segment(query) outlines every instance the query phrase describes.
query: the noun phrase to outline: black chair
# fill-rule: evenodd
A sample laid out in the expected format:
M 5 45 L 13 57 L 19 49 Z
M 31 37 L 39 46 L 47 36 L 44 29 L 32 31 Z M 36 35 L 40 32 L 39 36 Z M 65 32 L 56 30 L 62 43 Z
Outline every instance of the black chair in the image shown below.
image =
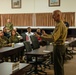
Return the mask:
M 36 36 L 35 35 L 31 35 L 30 37 L 32 42 L 32 47 L 34 50 L 40 48 L 39 42 Z
M 32 42 L 32 48 L 33 48 L 33 50 L 39 49 L 38 48 L 40 48 L 39 42 L 37 38 L 35 35 L 32 35 L 30 37 Z M 42 65 L 42 62 L 44 60 L 43 57 L 40 56 L 37 60 L 39 61 L 38 63 L 41 63 L 39 65 L 42 68 L 41 65 Z M 40 61 L 41 61 L 41 62 Z
M 76 47 L 76 41 L 75 41 L 71 43 L 70 43 L 66 49 L 65 60 L 68 60 L 69 58 L 69 60 L 73 58 L 74 51 L 74 47 Z
M 26 35 L 27 34 L 23 33 L 21 35 L 23 39 L 23 41 L 26 41 Z
M 32 56 L 30 55 L 26 55 L 26 59 L 27 63 L 30 63 L 32 65 L 30 69 L 27 73 L 27 75 L 31 75 L 32 72 L 34 72 L 34 61 L 32 61 Z M 32 51 L 32 46 L 31 48 L 30 42 L 26 41 L 23 42 L 26 50 L 25 52 L 29 52 Z
M 32 48 L 29 41 L 25 41 L 23 42 L 25 47 L 25 52 L 29 52 L 32 51 Z M 32 56 L 30 55 L 28 56 L 26 56 L 26 58 L 27 62 L 32 61 Z
M 44 67 L 45 69 L 47 65 L 48 66 L 50 70 L 50 58 L 49 60 L 47 59 L 51 56 L 47 55 L 42 57 L 41 55 L 38 59 L 39 60 L 44 62 L 42 63 L 41 61 L 41 64 L 39 65 L 42 69 L 41 65 L 45 66 Z M 32 46 L 34 50 L 40 48 L 40 45 L 38 40 L 36 36 L 35 35 L 31 35 L 33 36 L 30 36 L 32 42 Z M 50 45 L 48 43 L 47 41 L 47 45 Z M 46 65 L 46 63 L 47 63 L 47 64 Z
M 36 58 L 30 55 L 26 55 L 26 59 L 28 63 L 32 64 L 33 68 L 35 68 L 35 64 L 36 62 L 32 60 L 32 58 Z M 24 45 L 26 50 L 26 52 L 28 52 L 32 51 L 32 48 L 30 42 L 26 41 L 24 41 Z M 42 65 L 44 61 L 43 57 L 42 59 L 40 58 L 41 59 L 36 59 L 38 60 L 37 63 L 41 68 L 40 64 L 41 65 Z M 41 70 L 38 71 L 45 73 L 45 75 L 47 74 L 47 73 Z M 33 69 L 32 73 L 34 71 Z M 38 73 L 39 75 L 41 74 L 39 73 Z

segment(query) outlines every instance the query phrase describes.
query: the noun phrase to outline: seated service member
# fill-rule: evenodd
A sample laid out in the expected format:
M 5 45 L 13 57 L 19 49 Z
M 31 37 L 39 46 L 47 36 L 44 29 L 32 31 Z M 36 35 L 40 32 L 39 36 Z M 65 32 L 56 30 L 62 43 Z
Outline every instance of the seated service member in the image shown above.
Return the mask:
M 40 43 L 41 41 L 41 36 L 42 34 L 40 28 L 37 28 L 36 32 L 34 33 L 37 38 Z
M 14 28 L 15 32 L 16 30 L 16 35 L 19 39 L 19 40 L 23 39 L 21 35 L 17 32 L 17 28 Z
M 46 35 L 44 36 L 49 35 L 44 31 L 46 30 L 42 30 L 42 35 Z
M 25 34 L 26 34 L 26 41 L 28 41 L 30 42 L 31 45 L 32 43 L 30 36 L 35 34 L 32 32 L 31 33 L 31 28 L 29 27 L 28 26 L 27 31 Z
M 54 75 L 64 75 L 64 60 L 66 48 L 65 46 L 65 42 L 67 35 L 67 28 L 62 20 L 61 21 L 62 14 L 60 10 L 56 10 L 54 11 L 52 16 L 54 20 L 56 23 L 55 29 L 54 30 L 52 34 L 53 35 L 48 36 L 50 35 L 46 35 L 46 37 L 44 34 L 43 38 L 47 38 L 48 41 L 48 37 L 51 41 L 52 43 L 53 41 L 53 49 L 54 63 Z
M 11 46 L 11 44 L 9 44 L 9 42 L 8 38 L 4 36 L 4 34 L 2 30 L 0 30 L 0 48 L 6 46 Z
M 11 36 L 6 27 L 4 27 L 3 30 L 4 36 L 6 36 L 8 38 Z
M 16 35 L 19 36 L 21 35 L 17 32 L 17 28 L 14 28 L 15 32 L 16 30 Z
M 37 28 L 36 33 L 41 36 L 42 35 L 41 30 L 40 28 Z
M 9 42 L 12 43 L 18 43 L 19 41 L 19 39 L 16 35 L 16 31 L 13 29 L 11 32 L 11 37 L 9 38 Z

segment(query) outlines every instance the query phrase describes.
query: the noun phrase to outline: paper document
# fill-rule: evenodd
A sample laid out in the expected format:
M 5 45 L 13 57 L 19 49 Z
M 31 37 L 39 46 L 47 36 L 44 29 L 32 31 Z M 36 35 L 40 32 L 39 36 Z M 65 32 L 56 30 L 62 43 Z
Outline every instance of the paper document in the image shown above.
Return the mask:
M 65 41 L 65 44 L 70 43 L 67 41 Z
M 42 52 L 51 52 L 46 50 L 45 50 Z

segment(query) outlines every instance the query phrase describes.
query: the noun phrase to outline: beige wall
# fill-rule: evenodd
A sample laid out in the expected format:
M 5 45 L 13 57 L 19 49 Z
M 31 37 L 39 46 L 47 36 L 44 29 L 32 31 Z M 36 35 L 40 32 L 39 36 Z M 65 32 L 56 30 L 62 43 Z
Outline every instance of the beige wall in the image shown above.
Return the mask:
M 64 12 L 76 12 L 76 7 L 75 9 L 76 5 L 76 0 L 60 0 L 61 2 L 60 1 L 60 6 L 58 7 L 49 7 L 48 4 L 48 0 L 21 0 L 22 4 L 21 8 L 19 9 L 12 9 L 11 6 L 11 0 L 0 0 L 0 13 L 3 13 L 1 14 L 6 13 L 31 13 L 36 12 L 34 13 L 41 12 L 52 12 L 54 10 L 59 9 Z
M 43 12 L 41 13 L 46 12 L 44 13 L 49 12 L 51 12 L 57 9 L 61 10 L 63 12 L 76 12 L 76 7 L 75 9 L 76 5 L 76 0 L 60 0 L 61 2 L 60 1 L 60 6 L 56 7 L 49 7 L 48 2 L 48 0 L 21 0 L 21 4 L 22 4 L 20 9 L 12 9 L 11 6 L 11 0 L 0 0 L 0 14 L 11 13 L 37 13 L 41 12 L 39 13 Z M 75 20 L 75 24 L 76 26 L 76 22 Z M 76 17 L 76 16 L 75 15 L 75 17 Z

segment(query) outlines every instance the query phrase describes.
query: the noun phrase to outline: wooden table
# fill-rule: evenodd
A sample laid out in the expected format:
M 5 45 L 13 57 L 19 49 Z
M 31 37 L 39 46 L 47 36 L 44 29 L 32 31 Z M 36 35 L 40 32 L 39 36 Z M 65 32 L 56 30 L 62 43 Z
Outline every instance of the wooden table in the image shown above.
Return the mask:
M 29 64 L 24 63 L 20 63 L 19 65 L 19 69 L 14 72 L 12 72 L 12 64 L 14 63 L 6 62 L 2 62 L 4 63 L 0 63 L 0 75 L 21 75 L 25 74 L 27 69 L 28 69 Z

